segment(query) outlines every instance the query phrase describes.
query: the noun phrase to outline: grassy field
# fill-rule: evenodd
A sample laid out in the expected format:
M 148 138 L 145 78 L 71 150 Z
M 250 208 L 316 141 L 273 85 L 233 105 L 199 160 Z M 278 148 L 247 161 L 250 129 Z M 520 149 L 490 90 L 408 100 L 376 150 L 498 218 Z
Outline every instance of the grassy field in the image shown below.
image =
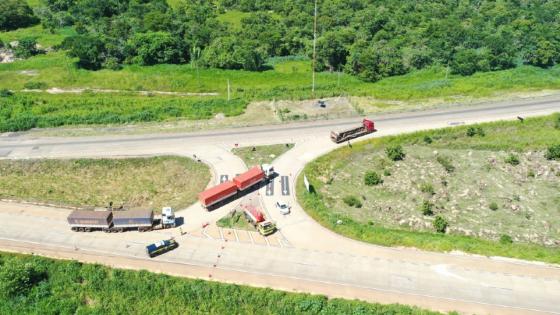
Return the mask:
M 557 227 L 560 199 L 560 162 L 544 159 L 544 153 L 549 146 L 560 143 L 559 115 L 528 119 L 524 122 L 499 122 L 480 125 L 485 135 L 467 136 L 469 128 L 465 126 L 373 139 L 339 149 L 310 163 L 304 170 L 316 193 L 306 193 L 301 178 L 298 179 L 298 197 L 307 212 L 323 225 L 349 237 L 373 243 L 390 246 L 408 246 L 437 251 L 459 250 L 486 255 L 498 255 L 533 260 L 560 263 L 560 231 Z M 395 162 L 386 157 L 385 148 L 401 144 L 406 154 L 404 160 Z M 448 223 L 447 234 L 436 233 L 432 223 L 437 216 L 443 217 Z M 381 181 L 372 187 L 365 184 L 364 173 L 368 171 L 376 172 Z M 351 206 L 342 200 L 352 195 L 360 202 Z M 511 162 L 511 155 L 517 157 L 518 163 Z M 432 214 L 422 214 L 426 206 Z
M 53 160 L 0 160 L 0 198 L 52 203 L 63 205 L 91 207 L 105 207 L 112 201 L 116 207 L 123 204 L 126 208 L 145 208 L 158 209 L 165 205 L 180 209 L 188 206 L 196 200 L 197 193 L 201 191 L 210 180 L 210 173 L 207 167 L 188 158 L 172 157 L 157 157 L 153 158 L 103 159 Z
M 236 211 L 230 213 L 219 220 L 216 223 L 218 227 L 245 230 L 256 231 L 252 224 L 247 221 L 242 211 Z
M 223 112 L 227 115 L 239 115 L 244 112 L 246 104 L 253 101 L 272 100 L 305 100 L 313 98 L 311 91 L 311 61 L 304 57 L 293 56 L 269 60 L 270 70 L 258 72 L 251 72 L 239 70 L 197 69 L 190 64 L 146 66 L 126 65 L 119 71 L 108 70 L 90 71 L 76 68 L 76 59 L 68 57 L 64 51 L 52 51 L 45 54 L 7 64 L 0 64 L 0 89 L 9 89 L 16 92 L 16 96 L 0 98 L 0 125 L 6 124 L 6 120 L 16 119 L 20 112 L 12 112 L 7 116 L 5 107 L 16 105 L 30 111 L 40 121 L 49 121 L 49 123 L 37 123 L 37 128 L 63 125 L 123 123 L 185 119 L 207 119 L 216 113 Z M 385 79 L 375 83 L 364 82 L 350 75 L 325 72 L 317 74 L 316 98 L 347 96 L 363 97 L 355 104 L 345 104 L 342 109 L 349 113 L 354 113 L 354 107 L 360 107 L 359 112 L 376 112 L 385 110 L 415 108 L 433 104 L 452 103 L 507 96 L 512 93 L 528 93 L 544 90 L 560 89 L 560 66 L 547 69 L 526 66 L 504 71 L 480 73 L 467 77 L 448 74 L 447 68 L 436 67 Z M 51 34 L 38 25 L 10 32 L 0 32 L 0 39 L 10 41 L 29 36 L 37 37 L 40 44 L 46 48 L 55 45 L 75 32 L 70 28 L 61 29 Z M 42 93 L 26 96 L 20 95 L 26 84 L 39 84 L 48 88 L 97 90 L 120 90 L 118 94 L 92 93 L 85 95 L 66 94 L 53 96 Z M 137 95 L 136 91 L 152 91 L 194 93 L 217 93 L 216 96 L 193 96 L 173 97 L 154 94 L 141 97 Z M 170 114 L 145 114 L 155 103 L 162 104 L 171 103 Z M 72 104 L 81 103 L 83 99 L 92 106 L 80 107 L 78 116 L 69 110 L 60 110 L 64 103 Z M 238 25 L 243 13 L 231 10 L 219 17 Z M 305 118 L 305 114 L 297 110 L 298 105 L 291 109 L 286 105 L 291 112 L 285 115 L 287 120 Z M 228 80 L 230 84 L 233 103 L 226 103 Z M 190 104 L 190 110 L 176 110 L 176 103 Z M 28 106 L 29 98 L 38 100 L 47 110 L 37 107 L 35 100 Z M 115 107 L 106 98 L 115 98 L 114 103 L 123 104 Z M 25 124 L 21 130 L 32 128 L 35 124 Z M 203 114 L 191 114 L 201 106 Z M 129 119 L 131 115 L 141 115 L 134 119 Z M 205 100 L 211 100 L 209 109 Z M 85 120 L 82 116 L 94 116 Z
M 92 264 L 84 264 L 73 261 L 61 261 L 34 256 L 0 253 L 0 313 L 5 315 L 18 314 L 165 314 L 334 314 L 391 314 L 418 315 L 441 314 L 417 308 L 400 305 L 385 305 L 338 299 L 330 299 L 324 296 L 298 293 L 289 293 L 280 291 L 198 280 L 187 279 L 152 273 L 145 271 L 133 271 L 114 269 Z
M 246 147 L 236 148 L 232 149 L 232 153 L 240 157 L 245 163 L 249 167 L 256 165 L 269 164 L 275 159 L 289 150 L 293 148 L 294 144 L 280 144 L 276 145 L 271 145 L 250 147 Z

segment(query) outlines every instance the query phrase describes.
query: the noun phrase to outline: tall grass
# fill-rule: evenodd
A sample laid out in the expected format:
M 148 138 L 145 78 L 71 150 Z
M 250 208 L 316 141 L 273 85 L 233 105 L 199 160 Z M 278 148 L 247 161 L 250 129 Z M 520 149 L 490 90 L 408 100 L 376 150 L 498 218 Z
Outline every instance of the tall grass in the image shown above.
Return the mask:
M 114 269 L 92 264 L 84 264 L 74 261 L 60 261 L 34 256 L 0 253 L 0 276 L 2 280 L 23 279 L 27 282 L 5 282 L 0 284 L 0 313 L 5 315 L 18 314 L 197 314 L 363 314 L 393 314 L 426 315 L 439 313 L 397 304 L 385 305 L 338 299 L 330 299 L 324 296 L 298 293 L 289 293 L 280 291 L 198 280 L 193 280 L 152 273 L 145 271 L 133 271 Z M 19 290 L 12 290 L 15 285 Z
M 353 144 L 352 148 L 343 147 L 313 161 L 307 165 L 302 173 L 306 174 L 314 189 L 314 193 L 307 193 L 301 175 L 297 182 L 297 196 L 304 209 L 323 226 L 348 237 L 363 241 L 386 246 L 406 246 L 435 251 L 446 251 L 457 250 L 491 256 L 495 255 L 560 264 L 560 250 L 556 247 L 547 247 L 533 244 L 513 243 L 501 243 L 468 236 L 432 233 L 387 228 L 382 225 L 359 222 L 347 216 L 335 212 L 326 206 L 323 196 L 319 193 L 324 184 L 319 178 L 322 170 L 337 168 L 356 155 L 367 154 L 368 150 L 381 150 L 388 145 L 412 145 L 417 144 L 428 145 L 424 141 L 426 135 L 434 140 L 429 146 L 436 148 L 445 148 L 525 151 L 530 150 L 545 150 L 548 146 L 560 143 L 560 130 L 554 127 L 559 114 L 549 116 L 525 119 L 525 122 L 507 121 L 488 123 L 479 125 L 487 135 L 483 137 L 468 137 L 466 133 L 468 126 L 448 128 L 373 139 Z M 344 224 L 336 224 L 340 219 Z

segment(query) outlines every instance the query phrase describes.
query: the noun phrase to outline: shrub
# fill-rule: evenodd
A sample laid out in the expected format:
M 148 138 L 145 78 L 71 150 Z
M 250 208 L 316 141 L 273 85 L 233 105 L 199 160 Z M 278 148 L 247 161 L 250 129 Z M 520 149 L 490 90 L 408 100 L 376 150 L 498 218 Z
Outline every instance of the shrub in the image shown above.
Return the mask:
M 351 207 L 360 208 L 362 207 L 362 202 L 356 197 L 352 195 L 349 195 L 345 197 L 344 196 L 343 201 L 344 203 Z
M 560 114 L 558 115 L 556 115 L 555 128 L 556 129 L 560 129 Z
M 498 206 L 496 202 L 491 202 L 489 206 L 490 209 L 494 211 L 498 210 Z
M 549 146 L 546 153 L 545 154 L 545 158 L 548 160 L 560 160 L 560 144 Z
M 383 175 L 386 176 L 391 176 L 392 175 L 390 170 L 386 169 L 385 168 Z
M 5 89 L 1 89 L 0 92 L 0 97 L 8 97 L 13 95 L 13 92 L 9 91 L 11 90 Z
M 528 177 L 534 178 L 536 175 L 534 171 L 533 170 L 529 170 L 527 174 Z
M 426 135 L 427 136 L 424 136 L 423 140 L 426 144 L 430 144 L 434 141 L 433 140 L 430 136 Z
M 8 259 L 0 268 L 0 294 L 8 298 L 26 294 L 35 284 L 42 280 L 45 276 L 43 272 L 39 272 L 37 267 L 31 263 L 27 263 L 23 264 L 15 259 Z
M 480 127 L 469 127 L 467 130 L 466 135 L 469 137 L 473 137 L 476 135 L 480 135 L 478 136 L 484 137 L 485 135 L 485 131 Z
M 507 235 L 503 234 L 505 235 L 501 235 L 500 238 L 499 242 L 502 244 L 506 245 L 508 244 L 512 244 L 513 242 L 513 241 L 511 237 L 512 236 Z
M 24 88 L 29 89 L 45 89 L 49 86 L 44 82 L 27 82 L 24 84 Z
M 364 179 L 365 185 L 370 186 L 374 186 L 383 183 L 383 181 L 380 176 L 376 172 L 372 171 L 367 171 L 364 177 Z
M 14 53 L 16 57 L 21 58 L 28 58 L 36 55 L 42 52 L 37 48 L 37 43 L 36 38 L 31 37 L 27 37 L 22 39 L 21 38 L 18 42 L 18 46 L 14 48 Z
M 420 188 L 421 192 L 426 193 L 432 195 L 436 194 L 435 193 L 435 191 L 433 185 L 429 183 L 424 183 L 420 185 Z
M 437 232 L 440 233 L 445 233 L 448 226 L 448 224 L 447 220 L 443 217 L 438 215 L 437 217 L 436 215 L 434 222 L 433 220 L 433 225 Z
M 510 154 L 505 160 L 505 162 L 514 166 L 516 166 L 520 164 L 520 162 L 518 156 L 514 155 L 515 154 Z
M 386 148 L 386 153 L 389 159 L 391 159 L 393 161 L 397 161 L 402 160 L 404 159 L 406 155 L 401 145 L 394 145 Z
M 428 216 L 434 215 L 433 214 L 433 205 L 430 201 L 426 200 L 424 200 L 421 205 L 420 208 L 421 211 L 423 215 Z
M 455 168 L 452 164 L 451 158 L 447 156 L 443 156 L 441 155 L 437 157 L 437 161 L 443 166 L 448 173 L 452 173 L 455 169 Z

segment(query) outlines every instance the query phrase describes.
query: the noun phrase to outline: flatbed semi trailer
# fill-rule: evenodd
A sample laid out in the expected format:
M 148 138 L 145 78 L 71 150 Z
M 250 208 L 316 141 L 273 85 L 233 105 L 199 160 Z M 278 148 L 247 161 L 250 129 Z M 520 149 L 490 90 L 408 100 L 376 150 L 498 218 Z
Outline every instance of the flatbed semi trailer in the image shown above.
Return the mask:
M 340 143 L 366 135 L 377 131 L 375 128 L 375 123 L 371 120 L 367 119 L 363 119 L 361 126 L 348 129 L 341 131 L 336 132 L 331 130 L 331 140 L 336 143 Z

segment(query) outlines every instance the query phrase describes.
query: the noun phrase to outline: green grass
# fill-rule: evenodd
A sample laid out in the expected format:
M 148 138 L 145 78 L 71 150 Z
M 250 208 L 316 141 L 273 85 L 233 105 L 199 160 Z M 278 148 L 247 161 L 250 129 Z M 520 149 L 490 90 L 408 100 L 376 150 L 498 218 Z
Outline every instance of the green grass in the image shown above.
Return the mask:
M 9 97 L 0 98 L 0 132 L 26 130 L 37 127 L 43 128 L 70 125 L 116 124 L 183 119 L 197 120 L 213 118 L 216 114 L 223 114 L 227 117 L 241 115 L 247 106 L 247 101 L 237 99 L 229 101 L 216 98 L 193 98 L 166 96 L 155 97 L 99 94 L 87 93 L 80 95 L 56 95 L 27 93 L 29 94 L 20 94 Z
M 69 27 L 58 29 L 53 33 L 43 29 L 43 28 L 40 24 L 26 28 L 21 28 L 13 31 L 5 32 L 0 32 L 0 38 L 3 42 L 7 43 L 21 39 L 27 37 L 32 37 L 36 38 L 38 43 L 44 47 L 51 47 L 57 45 L 61 43 L 65 37 L 71 36 L 76 34 L 75 30 Z
M 115 206 L 123 205 L 128 208 L 142 208 L 159 209 L 163 206 L 170 206 L 179 209 L 189 206 L 196 200 L 196 196 L 210 180 L 210 173 L 207 166 L 187 158 L 177 157 L 157 157 L 153 158 L 103 159 L 53 160 L 0 160 L 0 198 L 52 203 L 64 205 L 100 207 L 107 206 L 112 200 Z
M 250 147 L 246 147 L 236 148 L 232 149 L 232 153 L 240 157 L 249 168 L 256 165 L 269 164 L 275 159 L 283 154 L 295 146 L 292 144 L 279 144 L 277 145 L 271 145 Z M 253 152 L 253 147 L 255 149 Z
M 99 265 L 49 259 L 35 256 L 0 253 L 0 277 L 3 281 L 0 285 L 0 313 L 7 315 L 16 314 L 207 314 L 385 314 L 427 315 L 439 313 L 408 306 L 394 304 L 386 305 L 339 299 L 330 299 L 324 296 L 299 293 L 291 293 L 274 290 L 199 280 L 192 280 L 147 272 L 113 269 Z
M 326 227 L 340 234 L 363 241 L 388 246 L 406 246 L 435 251 L 448 251 L 457 250 L 490 256 L 494 255 L 556 263 L 560 263 L 560 252 L 557 246 L 547 247 L 534 244 L 515 242 L 510 244 L 453 233 L 443 235 L 431 232 L 397 228 L 381 221 L 368 220 L 364 218 L 356 219 L 357 215 L 332 208 L 334 195 L 325 193 L 326 186 L 332 184 L 331 178 L 336 177 L 337 172 L 351 162 L 379 152 L 384 152 L 384 148 L 389 145 L 402 144 L 409 152 L 422 146 L 428 146 L 433 150 L 489 150 L 498 153 L 502 150 L 524 152 L 535 150 L 542 153 L 549 146 L 560 141 L 560 130 L 554 128 L 554 121 L 558 119 L 558 115 L 527 119 L 524 123 L 516 122 L 498 122 L 479 125 L 486 131 L 486 136 L 467 137 L 466 132 L 468 127 L 449 128 L 374 139 L 354 144 L 351 149 L 346 147 L 334 151 L 308 164 L 304 171 L 313 186 L 315 193 L 306 193 L 302 177 L 298 178 L 297 187 L 298 199 L 306 211 L 316 220 Z M 360 194 L 360 188 L 354 185 L 356 180 L 363 181 L 363 178 L 355 179 L 349 178 L 346 182 L 353 187 L 349 190 L 356 194 Z M 429 145 L 423 140 L 428 135 L 434 141 Z M 548 208 L 548 212 L 555 211 L 554 201 Z M 535 229 L 539 227 L 541 222 L 531 222 Z M 388 182 L 396 171 L 391 169 L 393 174 L 386 178 Z M 437 210 L 439 214 L 445 214 L 447 210 Z M 371 168 L 376 164 L 368 160 Z M 403 162 L 399 162 L 402 168 L 408 157 Z M 399 210 L 397 205 L 391 212 Z M 343 224 L 337 224 L 337 220 L 342 220 Z M 486 224 L 497 224 L 496 220 Z M 403 197 L 409 198 L 410 192 Z M 433 165 L 442 166 L 433 161 Z M 389 195 L 381 198 L 393 198 Z M 556 204 L 560 201 L 557 197 Z
M 235 229 L 242 230 L 246 230 L 255 231 L 253 225 L 248 222 L 244 216 L 243 211 L 236 211 L 228 214 L 216 222 L 218 227 Z
M 249 16 L 251 13 L 247 12 L 243 12 L 235 10 L 230 10 L 218 16 L 218 20 L 221 22 L 229 24 L 233 30 L 240 30 L 242 25 L 241 24 L 241 20 L 245 17 Z

